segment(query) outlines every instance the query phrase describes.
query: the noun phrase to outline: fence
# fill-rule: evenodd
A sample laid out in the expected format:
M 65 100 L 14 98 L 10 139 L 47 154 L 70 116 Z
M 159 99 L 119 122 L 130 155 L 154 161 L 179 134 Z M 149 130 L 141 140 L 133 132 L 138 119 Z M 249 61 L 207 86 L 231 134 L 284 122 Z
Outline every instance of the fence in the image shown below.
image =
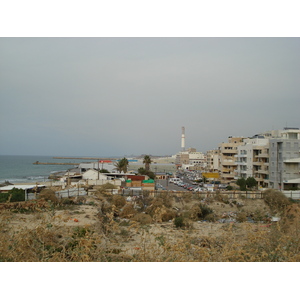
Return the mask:
M 300 200 L 300 190 L 296 190 L 294 191 L 282 191 L 282 192 L 285 196 L 294 200 Z
M 214 198 L 219 195 L 226 196 L 230 199 L 239 199 L 243 198 L 248 199 L 262 199 L 263 197 L 263 192 L 261 191 L 229 191 L 215 192 L 203 191 L 199 192 L 181 191 L 175 191 L 159 190 L 155 190 L 153 191 L 149 191 L 149 195 L 155 197 L 157 197 L 161 195 L 172 195 L 181 196 L 189 194 L 195 194 L 200 196 L 198 197 L 209 198 Z M 120 192 L 119 191 L 119 195 L 130 196 L 136 196 L 143 195 L 143 191 L 141 190 L 124 190 Z
M 87 195 L 87 193 L 84 188 L 70 188 L 72 189 L 58 191 L 56 192 L 55 193 L 58 198 L 65 198 L 70 197 L 83 196 Z

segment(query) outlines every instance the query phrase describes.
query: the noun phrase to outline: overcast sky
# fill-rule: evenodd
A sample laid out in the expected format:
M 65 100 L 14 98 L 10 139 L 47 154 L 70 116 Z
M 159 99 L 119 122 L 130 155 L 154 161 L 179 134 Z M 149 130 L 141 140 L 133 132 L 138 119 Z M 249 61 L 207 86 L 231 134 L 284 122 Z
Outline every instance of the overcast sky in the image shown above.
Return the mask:
M 139 154 L 165 155 L 180 152 L 181 140 L 181 127 L 186 126 L 186 147 L 193 147 L 202 152 L 219 147 L 219 143 L 226 142 L 229 136 L 250 136 L 268 130 L 300 126 L 300 38 L 0 38 L 0 154 L 104 156 Z

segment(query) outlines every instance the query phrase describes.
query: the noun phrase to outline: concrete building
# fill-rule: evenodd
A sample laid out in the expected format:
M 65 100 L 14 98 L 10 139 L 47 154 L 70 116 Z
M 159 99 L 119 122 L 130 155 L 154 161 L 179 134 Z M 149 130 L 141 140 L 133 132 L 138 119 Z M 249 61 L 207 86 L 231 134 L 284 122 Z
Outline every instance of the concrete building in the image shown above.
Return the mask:
M 281 132 L 281 138 L 271 138 L 270 140 L 269 153 L 270 157 L 269 176 L 269 187 L 275 189 L 286 190 L 300 188 L 300 130 L 297 128 L 285 128 L 285 130 Z
M 205 160 L 206 162 L 205 170 L 209 172 L 217 172 L 219 169 L 219 155 L 220 151 L 218 150 L 210 150 L 206 152 Z
M 236 156 L 236 163 L 237 167 L 235 171 L 235 180 L 242 178 L 254 177 L 258 183 L 259 187 L 268 187 L 269 161 L 269 156 L 268 151 L 269 143 L 269 139 L 264 137 L 265 136 L 257 135 L 251 138 L 244 139 L 243 144 L 238 146 L 238 152 Z
M 189 164 L 196 166 L 204 167 L 204 166 L 206 163 L 205 159 L 205 155 L 201 152 L 194 151 L 192 152 L 188 152 L 189 154 Z M 192 149 L 195 150 L 197 149 Z
M 186 151 L 177 153 L 176 155 L 175 164 L 177 168 L 190 169 L 201 169 L 205 167 L 206 163 L 205 159 L 205 155 L 201 152 L 197 152 L 195 148 L 190 148 Z
M 258 134 L 251 138 L 245 139 L 243 143 L 238 146 L 238 152 L 236 156 L 236 163 L 237 167 L 235 171 L 235 180 L 242 178 L 254 177 L 258 183 L 258 186 L 264 188 L 271 188 L 283 190 L 295 189 L 300 187 L 300 157 L 299 153 L 300 149 L 300 130 L 297 128 L 284 128 L 284 130 L 273 130 Z
M 237 147 L 243 144 L 244 137 L 232 137 L 230 136 L 227 143 L 223 143 L 219 144 L 219 154 L 220 152 L 219 161 L 219 169 L 220 175 L 222 180 L 226 182 L 234 181 L 236 176 L 235 171 L 237 167 L 236 162 L 236 156 L 238 152 Z

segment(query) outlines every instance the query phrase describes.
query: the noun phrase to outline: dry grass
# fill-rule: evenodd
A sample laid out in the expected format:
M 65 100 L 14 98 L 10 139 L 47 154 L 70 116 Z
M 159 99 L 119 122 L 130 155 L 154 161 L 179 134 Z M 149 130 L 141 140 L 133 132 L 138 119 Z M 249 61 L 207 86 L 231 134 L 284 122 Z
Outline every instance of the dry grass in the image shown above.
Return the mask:
M 152 262 L 207 262 L 254 261 L 261 262 L 300 261 L 300 255 L 300 208 L 298 204 L 284 206 L 281 212 L 282 218 L 280 222 L 271 224 L 260 222 L 251 224 L 244 222 L 250 212 L 250 203 L 247 210 L 236 209 L 238 220 L 242 223 L 233 223 L 223 224 L 212 222 L 206 222 L 202 223 L 205 206 L 204 199 L 197 199 L 192 195 L 179 199 L 167 197 L 143 201 L 147 204 L 144 211 L 139 211 L 134 208 L 134 204 L 129 204 L 118 196 L 112 196 L 104 197 L 102 193 L 95 199 L 96 205 L 94 211 L 99 211 L 85 220 L 93 218 L 97 220 L 84 226 L 73 222 L 71 227 L 66 221 L 73 212 L 85 216 L 84 208 L 88 209 L 89 205 L 81 205 L 65 206 L 61 203 L 56 205 L 45 200 L 40 200 L 31 205 L 29 210 L 16 214 L 16 208 L 2 208 L 0 215 L 0 261 L 29 261 L 42 262 L 55 261 L 59 262 L 76 261 L 126 261 L 137 262 L 141 261 Z M 226 207 L 230 209 L 235 208 L 227 204 L 223 203 L 221 197 L 217 199 L 211 199 L 207 206 L 214 211 L 208 214 L 213 220 L 216 215 L 221 215 Z M 182 228 L 176 228 L 173 221 L 176 216 L 183 216 L 186 226 Z M 41 202 L 50 204 L 42 208 L 39 207 Z M 253 215 L 257 210 L 257 206 L 253 204 Z M 62 220 L 58 222 L 58 212 Z M 22 219 L 27 226 L 23 226 Z M 264 209 L 261 214 L 266 214 Z

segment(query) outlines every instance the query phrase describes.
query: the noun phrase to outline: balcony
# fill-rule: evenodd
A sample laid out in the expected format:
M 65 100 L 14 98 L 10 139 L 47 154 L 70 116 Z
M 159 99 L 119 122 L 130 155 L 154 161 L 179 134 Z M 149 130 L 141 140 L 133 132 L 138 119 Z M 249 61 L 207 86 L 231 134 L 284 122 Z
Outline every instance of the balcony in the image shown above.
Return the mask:
M 256 173 L 263 174 L 269 174 L 269 171 L 267 170 L 259 170 L 255 172 L 258 172 Z
M 260 161 L 255 161 L 254 160 L 253 165 L 257 165 L 260 166 L 264 164 L 264 162 Z
M 247 162 L 241 161 L 236 161 L 235 164 L 245 166 L 247 165 Z
M 267 153 L 263 153 L 256 155 L 256 157 L 261 158 L 268 158 L 269 156 L 269 154 Z
M 221 177 L 229 179 L 227 178 L 231 178 L 234 179 L 234 175 L 232 174 L 221 174 Z
M 221 153 L 223 154 L 227 153 L 232 154 L 236 154 L 237 152 L 237 150 L 235 149 L 223 149 L 225 148 L 221 149 Z
M 225 159 L 221 161 L 221 164 L 224 165 L 235 165 L 235 161 L 233 160 L 232 160 Z

